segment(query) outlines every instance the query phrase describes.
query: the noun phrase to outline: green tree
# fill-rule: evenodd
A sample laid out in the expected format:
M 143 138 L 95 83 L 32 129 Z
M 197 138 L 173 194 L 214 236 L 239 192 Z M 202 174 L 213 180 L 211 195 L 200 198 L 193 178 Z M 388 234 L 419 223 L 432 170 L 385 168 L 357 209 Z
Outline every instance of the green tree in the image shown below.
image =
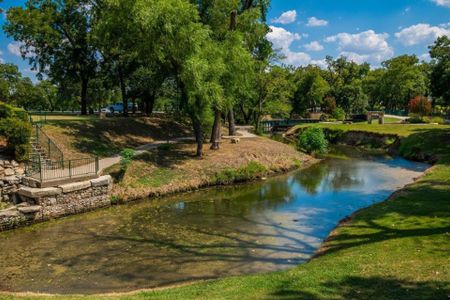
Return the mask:
M 60 83 L 71 81 L 78 83 L 80 87 L 79 95 L 81 104 L 81 114 L 87 114 L 87 92 L 89 81 L 95 76 L 97 65 L 97 49 L 92 45 L 90 33 L 92 29 L 92 22 L 96 19 L 94 15 L 96 11 L 90 0 L 68 0 L 62 1 L 40 0 L 27 0 L 24 6 L 14 7 L 7 11 L 7 22 L 4 26 L 4 30 L 9 36 L 22 43 L 21 50 L 23 57 L 28 59 L 33 69 L 38 70 L 38 78 L 46 74 L 56 82 Z
M 386 61 L 382 64 L 386 71 L 385 72 L 380 82 L 381 86 L 379 88 L 380 97 L 383 101 L 385 107 L 390 110 L 405 109 L 410 99 L 419 95 L 427 95 L 427 80 L 422 68 L 420 66 L 418 58 L 413 55 L 402 55 Z
M 335 60 L 329 56 L 326 58 L 327 66 L 327 70 L 323 75 L 329 84 L 330 86 L 330 90 L 329 94 L 336 99 L 336 104 L 344 109 L 348 113 L 361 113 L 366 109 L 367 103 L 367 97 L 362 87 L 362 81 L 367 75 L 370 69 L 369 63 L 360 64 L 350 61 L 345 57 L 341 57 Z
M 433 96 L 441 99 L 444 104 L 450 105 L 450 37 L 444 36 L 437 39 L 435 43 L 430 48 L 430 55 L 432 59 L 431 68 L 432 68 L 430 80 L 431 87 L 431 91 Z
M 322 105 L 324 99 L 328 92 L 330 88 L 326 80 L 322 78 L 321 71 L 318 67 L 314 66 L 307 66 L 309 67 L 299 69 L 295 72 L 300 74 L 297 79 L 296 86 L 296 90 L 293 98 L 292 99 L 293 105 L 292 113 L 300 115 L 304 114 L 308 109 L 314 110 Z

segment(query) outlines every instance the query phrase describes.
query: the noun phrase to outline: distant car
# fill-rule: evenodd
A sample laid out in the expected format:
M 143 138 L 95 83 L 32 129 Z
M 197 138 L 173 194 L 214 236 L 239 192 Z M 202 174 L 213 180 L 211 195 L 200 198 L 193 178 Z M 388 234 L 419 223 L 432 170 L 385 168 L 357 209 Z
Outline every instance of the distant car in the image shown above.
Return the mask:
M 111 104 L 106 107 L 102 109 L 102 113 L 104 111 L 108 113 L 123 113 L 124 109 L 124 107 L 123 103 L 113 103 L 115 104 Z M 128 111 L 132 111 L 133 109 L 133 105 L 132 103 L 128 103 Z M 137 105 L 135 107 L 137 110 Z

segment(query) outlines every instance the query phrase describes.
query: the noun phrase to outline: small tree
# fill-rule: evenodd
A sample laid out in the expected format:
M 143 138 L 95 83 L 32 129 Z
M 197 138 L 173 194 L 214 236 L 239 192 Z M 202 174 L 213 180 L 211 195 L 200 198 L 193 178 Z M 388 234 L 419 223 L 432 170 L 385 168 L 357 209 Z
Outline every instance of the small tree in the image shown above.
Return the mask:
M 425 116 L 430 115 L 432 110 L 432 106 L 431 103 L 426 97 L 422 96 L 418 96 L 412 99 L 411 99 L 408 105 L 408 109 L 410 113 L 413 113 L 418 115 L 422 118 Z
M 326 153 L 328 149 L 328 142 L 322 129 L 318 127 L 309 127 L 301 134 L 299 138 L 298 145 L 299 150 L 305 151 L 310 154 L 313 153 Z

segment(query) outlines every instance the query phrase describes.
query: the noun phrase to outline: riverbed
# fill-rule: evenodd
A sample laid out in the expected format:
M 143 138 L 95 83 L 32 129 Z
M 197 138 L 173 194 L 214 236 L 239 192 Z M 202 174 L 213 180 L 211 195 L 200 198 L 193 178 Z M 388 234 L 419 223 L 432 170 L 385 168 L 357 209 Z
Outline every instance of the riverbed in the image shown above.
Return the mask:
M 0 234 L 0 291 L 35 292 L 68 294 L 78 293 L 89 294 L 119 292 L 170 285 L 191 281 L 235 275 L 281 270 L 292 267 L 308 260 L 315 252 L 340 220 L 358 210 L 386 199 L 395 191 L 412 182 L 425 171 L 428 165 L 385 156 L 329 158 L 307 169 L 252 184 L 212 189 L 160 199 L 145 200 L 36 225 Z

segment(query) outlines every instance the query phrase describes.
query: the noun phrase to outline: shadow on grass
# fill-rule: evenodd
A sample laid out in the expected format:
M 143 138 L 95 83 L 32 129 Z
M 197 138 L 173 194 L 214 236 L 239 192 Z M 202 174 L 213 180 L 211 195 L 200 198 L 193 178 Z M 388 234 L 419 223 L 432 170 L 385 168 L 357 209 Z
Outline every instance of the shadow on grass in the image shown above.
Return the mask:
M 415 129 L 413 134 L 410 135 L 402 140 L 400 148 L 400 153 L 407 158 L 417 160 L 435 163 L 439 159 L 444 156 L 450 154 L 450 129 L 446 128 L 440 129 L 425 129 Z
M 431 281 L 423 282 L 417 282 L 402 280 L 394 278 L 372 277 L 367 278 L 354 276 L 350 276 L 341 281 L 330 281 L 322 283 L 318 288 L 320 295 L 319 295 L 293 288 L 285 288 L 290 286 L 290 283 L 284 282 L 278 290 L 272 294 L 270 299 L 307 299 L 311 300 L 318 299 L 412 299 L 431 299 L 435 300 L 440 299 L 447 299 L 450 294 L 449 286 L 450 282 L 435 282 Z
M 71 145 L 78 151 L 84 153 L 93 155 L 106 156 L 115 154 L 124 148 L 133 148 L 150 142 L 153 140 L 169 140 L 178 137 L 182 137 L 191 136 L 189 128 L 185 125 L 169 119 L 157 118 L 115 118 L 113 119 L 96 119 L 80 121 L 51 121 L 47 124 L 63 129 L 63 134 L 75 137 L 75 142 Z

